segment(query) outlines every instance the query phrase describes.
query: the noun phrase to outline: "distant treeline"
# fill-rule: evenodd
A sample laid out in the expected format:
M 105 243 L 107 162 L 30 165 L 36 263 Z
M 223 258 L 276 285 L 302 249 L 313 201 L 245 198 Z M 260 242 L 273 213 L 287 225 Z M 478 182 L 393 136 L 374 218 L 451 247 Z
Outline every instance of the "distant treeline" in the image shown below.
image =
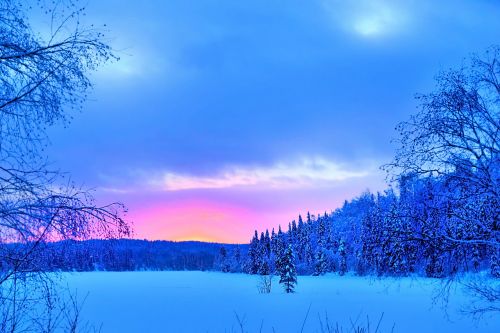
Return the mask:
M 279 263 L 285 250 L 291 245 L 295 258 L 295 264 L 299 274 L 321 275 L 327 272 L 338 272 L 341 276 L 350 270 L 359 275 L 377 275 L 404 276 L 412 274 L 439 278 L 465 272 L 488 271 L 491 276 L 500 278 L 500 249 L 496 238 L 500 227 L 498 219 L 499 202 L 487 195 L 465 196 L 454 183 L 445 181 L 442 177 L 422 177 L 411 175 L 400 179 L 397 192 L 391 189 L 375 194 L 367 192 L 332 212 L 316 216 L 308 214 L 305 220 L 301 217 L 289 223 L 286 231 L 274 230 L 254 234 L 244 268 L 247 273 L 265 275 L 280 272 Z M 451 194 L 462 197 L 460 201 L 450 200 Z
M 248 245 L 221 244 L 191 241 L 180 242 L 166 241 L 157 241 L 122 239 L 112 239 L 108 240 L 90 240 L 82 241 L 68 240 L 56 242 L 42 243 L 36 246 L 43 247 L 43 251 L 38 251 L 30 263 L 37 267 L 39 271 L 123 271 L 146 270 L 211 270 L 218 269 L 221 255 L 232 259 L 223 261 L 228 264 L 227 271 L 241 271 L 242 258 L 240 254 L 248 252 Z M 0 250 L 1 266 L 11 266 L 23 261 L 22 255 L 18 259 L 10 254 L 23 252 L 15 248 L 26 248 L 25 244 L 3 244 Z

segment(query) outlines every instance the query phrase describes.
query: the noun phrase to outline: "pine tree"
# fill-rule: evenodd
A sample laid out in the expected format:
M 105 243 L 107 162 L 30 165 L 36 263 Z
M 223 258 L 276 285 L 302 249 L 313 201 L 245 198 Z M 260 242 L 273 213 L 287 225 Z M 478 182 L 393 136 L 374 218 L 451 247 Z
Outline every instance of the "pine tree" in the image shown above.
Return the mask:
M 320 247 L 325 248 L 326 244 L 326 230 L 325 221 L 323 218 L 319 218 L 318 221 L 318 243 Z
M 269 258 L 271 254 L 271 239 L 269 233 L 269 232 L 266 228 L 265 237 L 264 235 L 264 240 L 265 254 L 267 258 Z
M 356 274 L 361 276 L 365 274 L 366 272 L 366 264 L 365 260 L 363 256 L 363 252 L 362 250 L 358 250 L 357 252 L 356 250 Z
M 249 248 L 248 255 L 248 259 L 246 267 L 246 271 L 250 274 L 257 274 L 258 271 L 260 266 L 260 261 L 259 240 L 257 230 L 255 230 L 255 233 L 251 241 Z
M 396 209 L 393 205 L 392 209 L 389 227 L 392 231 L 392 242 L 388 245 L 390 255 L 389 258 L 389 271 L 395 275 L 406 275 L 409 270 L 408 263 L 406 258 L 403 229 L 402 223 L 401 219 L 397 217 Z
M 262 232 L 258 246 L 258 263 L 257 274 L 262 275 L 270 275 L 270 267 L 269 263 L 270 253 L 270 240 L 269 233 L 266 229 L 266 233 Z
M 272 228 L 271 237 L 271 253 L 276 253 L 276 246 L 277 236 L 275 232 L 274 228 Z
M 327 272 L 328 268 L 328 264 L 327 259 L 325 252 L 321 247 L 316 255 L 316 259 L 314 275 L 316 276 L 323 275 Z
M 295 286 L 297 283 L 297 275 L 294 260 L 293 246 L 290 243 L 280 259 L 280 264 L 281 270 L 279 283 L 284 285 L 285 293 L 293 293 Z
M 345 246 L 345 241 L 342 239 L 341 238 L 339 245 L 338 251 L 339 255 L 339 275 L 343 276 L 347 271 L 347 256 Z
M 221 247 L 219 251 L 218 266 L 219 270 L 226 273 L 229 272 L 230 268 L 229 259 L 228 261 L 227 251 L 225 247 Z
M 293 220 L 291 224 L 291 231 L 289 236 L 291 237 L 291 242 L 294 246 L 296 249 L 297 233 L 297 225 L 295 220 Z
M 274 257 L 275 255 L 275 270 L 277 274 L 281 274 L 282 269 L 281 264 L 281 259 L 283 255 L 283 253 L 285 249 L 285 236 L 281 229 L 281 226 L 279 226 L 278 232 L 276 236 L 276 241 Z
M 304 260 L 307 265 L 308 265 L 312 264 L 314 260 L 314 256 L 313 247 L 309 238 L 309 235 L 305 240 L 304 256 Z
M 240 248 L 238 245 L 234 250 L 233 254 L 232 259 L 230 262 L 230 271 L 233 272 L 241 272 L 241 253 Z
M 265 259 L 261 262 L 258 272 L 259 275 L 270 275 L 271 272 L 269 263 L 267 259 Z
M 302 218 L 299 215 L 299 220 L 297 228 L 297 246 L 296 253 L 298 261 L 303 261 L 304 259 L 304 254 L 307 235 L 306 229 L 307 227 L 303 222 Z

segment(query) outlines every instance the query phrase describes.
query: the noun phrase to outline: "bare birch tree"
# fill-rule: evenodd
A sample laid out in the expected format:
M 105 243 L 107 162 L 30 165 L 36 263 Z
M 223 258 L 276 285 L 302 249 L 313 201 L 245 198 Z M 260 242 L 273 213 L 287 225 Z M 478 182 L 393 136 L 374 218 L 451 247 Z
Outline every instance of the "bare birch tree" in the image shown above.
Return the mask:
M 38 294 L 47 299 L 54 296 L 51 288 L 40 288 L 52 280 L 38 263 L 38 259 L 45 255 L 44 246 L 45 242 L 66 239 L 84 239 L 92 237 L 119 237 L 130 234 L 129 226 L 122 218 L 123 206 L 119 204 L 97 206 L 90 192 L 69 184 L 59 172 L 48 169 L 43 149 L 47 143 L 46 128 L 55 124 L 69 124 L 73 109 L 80 109 L 92 85 L 87 74 L 114 57 L 111 48 L 104 42 L 102 33 L 92 27 L 82 26 L 80 19 L 84 9 L 78 9 L 76 1 L 66 0 L 50 2 L 39 1 L 0 0 L 0 290 L 0 315 L 2 331 L 17 332 L 25 329 L 36 322 L 30 320 L 29 309 L 34 310 L 33 298 L 20 297 L 30 288 L 47 292 Z M 28 13 L 39 12 L 48 23 L 47 31 L 33 31 Z M 49 327 L 53 327 L 54 323 L 49 321 Z
M 438 238 L 451 246 L 469 244 L 486 248 L 491 252 L 492 272 L 498 265 L 500 246 L 500 47 L 494 46 L 481 56 L 475 55 L 460 68 L 442 72 L 436 77 L 437 85 L 435 92 L 417 96 L 421 104 L 418 112 L 407 121 L 398 125 L 399 137 L 399 148 L 393 162 L 385 167 L 395 181 L 408 177 L 432 177 L 444 185 L 433 202 L 440 202 L 440 206 L 428 207 L 450 222 L 450 228 L 435 230 L 430 234 L 421 233 L 419 239 L 430 242 Z M 500 310 L 500 285 L 486 285 L 470 284 L 470 289 L 476 296 L 489 295 L 481 298 L 488 304 L 482 307 L 487 311 Z M 453 228 L 457 225 L 464 226 L 459 229 L 472 232 L 453 233 Z

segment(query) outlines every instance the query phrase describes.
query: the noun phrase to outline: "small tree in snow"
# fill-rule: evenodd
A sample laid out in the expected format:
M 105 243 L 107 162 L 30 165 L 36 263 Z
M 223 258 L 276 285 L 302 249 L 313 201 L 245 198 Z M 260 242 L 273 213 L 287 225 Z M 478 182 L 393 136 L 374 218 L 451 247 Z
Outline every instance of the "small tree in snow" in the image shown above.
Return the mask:
M 280 259 L 282 270 L 280 273 L 280 279 L 279 283 L 284 285 L 285 291 L 287 293 L 293 293 L 295 286 L 297 283 L 297 275 L 295 266 L 294 261 L 294 256 L 293 249 L 290 243 Z

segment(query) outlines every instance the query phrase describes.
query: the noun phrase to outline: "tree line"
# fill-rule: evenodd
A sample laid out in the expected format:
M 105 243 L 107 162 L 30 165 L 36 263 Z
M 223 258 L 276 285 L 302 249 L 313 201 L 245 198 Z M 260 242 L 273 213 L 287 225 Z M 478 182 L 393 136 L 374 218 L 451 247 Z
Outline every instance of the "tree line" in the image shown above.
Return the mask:
M 222 244 L 191 241 L 176 242 L 172 241 L 157 241 L 126 239 L 93 239 L 89 240 L 66 240 L 54 242 L 39 243 L 40 250 L 30 258 L 30 267 L 35 267 L 40 272 L 99 271 L 132 271 L 193 270 L 216 270 L 226 272 L 242 272 L 242 265 L 246 257 L 247 245 Z M 0 245 L 0 270 L 8 271 L 13 262 L 6 260 L 8 253 L 15 253 L 21 244 L 12 243 Z
M 492 236 L 490 207 L 484 203 L 482 214 L 467 222 L 456 218 L 450 211 L 451 202 L 447 201 L 443 191 L 455 191 L 437 177 L 423 178 L 415 176 L 406 178 L 399 184 L 398 193 L 393 188 L 377 194 L 366 192 L 329 214 L 307 215 L 304 220 L 301 216 L 289 223 L 285 232 L 279 227 L 277 233 L 274 229 L 260 233 L 256 231 L 250 243 L 247 260 L 243 269 L 250 274 L 278 274 L 282 270 L 279 263 L 289 245 L 293 249 L 297 273 L 307 275 L 322 275 L 328 272 L 336 272 L 341 275 L 351 271 L 359 275 L 398 276 L 417 275 L 440 278 L 464 272 L 477 272 L 487 270 L 492 276 L 500 278 L 500 265 L 498 248 L 477 239 L 489 240 Z

